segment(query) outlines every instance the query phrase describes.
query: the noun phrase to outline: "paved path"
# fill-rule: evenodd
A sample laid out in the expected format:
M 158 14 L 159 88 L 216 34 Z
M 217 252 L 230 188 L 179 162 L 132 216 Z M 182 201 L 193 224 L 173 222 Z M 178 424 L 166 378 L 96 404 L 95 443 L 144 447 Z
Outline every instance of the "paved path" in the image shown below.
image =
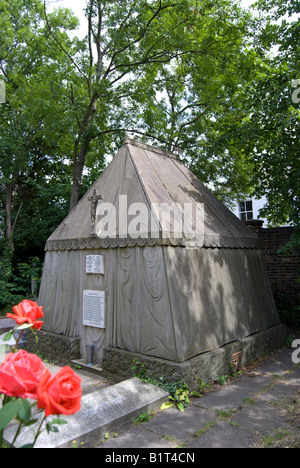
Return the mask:
M 203 448 L 244 448 L 260 446 L 264 436 L 274 437 L 275 434 L 287 435 L 298 438 L 299 444 L 300 372 L 300 365 L 293 364 L 292 359 L 293 348 L 281 350 L 263 361 L 260 367 L 250 374 L 241 375 L 224 386 L 209 392 L 201 398 L 192 398 L 190 406 L 182 413 L 178 409 L 172 408 L 159 412 L 147 422 L 133 424 L 125 428 L 120 429 L 117 434 L 110 434 L 106 440 L 96 440 L 88 446 L 103 449 L 140 448 L 182 448 L 186 449 Z M 287 410 L 294 405 L 298 402 L 297 410 L 288 415 Z

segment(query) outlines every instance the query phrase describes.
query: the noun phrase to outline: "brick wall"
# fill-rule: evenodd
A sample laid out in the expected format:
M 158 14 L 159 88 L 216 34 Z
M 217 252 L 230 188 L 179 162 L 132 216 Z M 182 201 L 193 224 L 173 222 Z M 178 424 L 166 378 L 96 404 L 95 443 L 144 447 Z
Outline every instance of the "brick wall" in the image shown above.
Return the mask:
M 286 300 L 291 307 L 300 304 L 300 283 L 297 282 L 297 278 L 300 273 L 300 252 L 294 251 L 289 255 L 278 253 L 278 250 L 286 244 L 290 239 L 293 232 L 293 227 L 266 228 L 262 228 L 263 221 L 258 220 L 251 220 L 244 223 L 259 237 L 268 274 L 271 286 L 275 299 L 281 298 Z

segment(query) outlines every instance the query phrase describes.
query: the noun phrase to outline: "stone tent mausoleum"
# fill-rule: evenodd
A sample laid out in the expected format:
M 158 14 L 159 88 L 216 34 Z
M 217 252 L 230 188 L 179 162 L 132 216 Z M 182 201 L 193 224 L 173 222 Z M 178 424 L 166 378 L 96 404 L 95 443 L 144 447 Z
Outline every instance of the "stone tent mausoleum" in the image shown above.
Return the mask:
M 43 331 L 54 337 L 80 338 L 80 358 L 87 360 L 87 345 L 94 345 L 94 362 L 110 372 L 125 376 L 132 376 L 133 359 L 144 362 L 147 368 L 167 379 L 184 379 L 193 387 L 196 378 L 209 379 L 225 373 L 230 365 L 243 364 L 283 343 L 286 329 L 279 322 L 257 237 L 201 183 L 174 154 L 127 138 L 122 148 L 96 182 L 46 242 L 44 267 L 39 297 L 45 313 Z M 193 240 L 190 235 L 197 209 L 201 229 Z M 173 210 L 167 223 L 163 216 L 170 206 Z M 183 215 L 188 229 L 179 230 Z M 184 211 L 184 207 L 194 207 L 195 211 Z

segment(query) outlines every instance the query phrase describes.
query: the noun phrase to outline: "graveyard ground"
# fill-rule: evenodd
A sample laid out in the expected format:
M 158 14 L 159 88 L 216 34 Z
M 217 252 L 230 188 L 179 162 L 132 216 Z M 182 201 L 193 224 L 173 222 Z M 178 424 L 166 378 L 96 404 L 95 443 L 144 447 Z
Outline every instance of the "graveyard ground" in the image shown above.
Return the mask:
M 300 337 L 300 328 L 298 329 L 288 329 L 288 338 L 285 346 L 249 364 L 236 375 L 228 376 L 220 376 L 217 382 L 203 383 L 202 390 L 204 395 L 213 397 L 222 389 L 230 391 L 231 386 L 239 387 L 240 378 L 253 377 L 253 383 L 265 374 L 263 369 L 271 366 L 268 371 L 272 384 L 255 392 L 249 396 L 248 389 L 243 389 L 244 393 L 241 406 L 235 408 L 236 401 L 232 404 L 234 409 L 214 409 L 214 419 L 206 423 L 202 428 L 191 433 L 188 439 L 180 441 L 180 434 L 177 438 L 167 433 L 162 435 L 161 440 L 174 448 L 183 448 L 196 447 L 199 437 L 204 437 L 206 432 L 215 428 L 215 433 L 217 438 L 217 428 L 230 425 L 232 429 L 239 427 L 238 418 L 245 411 L 255 409 L 255 404 L 269 397 L 268 392 L 285 385 L 292 376 L 290 357 L 285 361 L 281 359 L 282 353 L 288 350 L 287 357 L 293 352 L 290 348 L 293 340 Z M 253 430 L 249 447 L 258 448 L 300 448 L 300 390 L 298 384 L 298 392 L 293 394 L 295 386 L 290 393 L 285 390 L 284 396 L 272 397 L 268 402 L 268 406 L 279 414 L 282 421 L 282 426 L 276 426 L 274 430 L 268 431 Z M 156 430 L 160 433 L 169 415 L 171 427 L 172 418 L 184 418 L 184 414 L 175 407 L 170 410 L 159 411 L 149 414 L 143 413 L 132 423 L 87 444 L 82 444 L 80 448 L 97 448 L 122 447 L 122 440 L 129 438 L 129 447 L 132 443 L 132 434 L 143 434 L 157 437 Z M 117 381 L 109 377 L 99 375 L 95 382 L 95 387 L 110 385 Z M 185 409 L 185 413 L 194 411 L 195 407 L 201 408 L 201 399 L 190 396 L 191 406 Z M 93 385 L 88 386 L 89 373 L 81 370 L 82 375 L 86 375 L 84 394 L 93 390 Z M 292 365 L 297 374 L 300 375 L 300 363 Z M 276 366 L 280 362 L 280 371 L 277 375 Z M 57 362 L 56 365 L 62 365 L 67 363 Z M 220 431 L 220 441 L 224 431 Z M 123 444 L 126 449 L 128 441 Z M 76 440 L 73 446 L 77 448 Z M 241 429 L 243 424 L 241 419 Z M 274 362 L 274 371 L 272 368 Z

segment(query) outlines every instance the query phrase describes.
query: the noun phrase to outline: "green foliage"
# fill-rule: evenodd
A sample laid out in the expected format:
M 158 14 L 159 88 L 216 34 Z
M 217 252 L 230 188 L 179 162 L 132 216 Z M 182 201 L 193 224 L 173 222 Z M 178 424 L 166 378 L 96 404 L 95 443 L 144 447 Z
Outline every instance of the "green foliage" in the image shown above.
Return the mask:
M 210 384 L 206 383 L 208 382 L 203 382 L 201 378 L 198 379 L 199 385 L 199 391 L 202 393 L 204 393 L 210 389 Z
M 180 411 L 184 411 L 184 409 L 190 404 L 188 387 L 186 383 L 182 381 L 166 382 L 163 377 L 158 378 L 154 376 L 152 372 L 148 370 L 145 365 L 138 361 L 134 359 L 134 364 L 132 368 L 135 377 L 140 379 L 141 381 L 148 382 L 159 387 L 163 389 L 170 394 L 170 402 L 164 405 L 164 408 L 170 407 L 175 404 Z
M 134 364 L 131 369 L 134 373 L 134 377 L 135 377 L 141 380 L 146 380 L 148 377 L 148 372 L 144 363 L 143 365 L 141 362 L 134 359 L 133 362 Z
M 285 346 L 288 348 L 291 348 L 293 343 L 296 338 L 296 336 L 294 335 L 288 335 L 285 342 Z
M 170 397 L 171 401 L 173 401 L 180 411 L 184 412 L 184 408 L 185 408 L 190 405 L 189 392 L 188 387 L 185 382 L 179 381 L 175 382 L 174 382 L 162 385 L 162 387 L 170 393 Z
M 11 306 L 18 303 L 22 300 L 23 296 L 19 295 L 14 292 L 15 287 L 14 283 L 7 283 L 1 280 L 0 281 L 0 316 L 6 314 L 8 310 L 8 306 Z M 11 312 L 11 310 L 8 311 Z
M 39 420 L 32 415 L 30 402 L 26 399 L 20 398 L 16 398 L 8 397 L 4 395 L 4 403 L 0 411 L 0 447 L 4 446 L 3 445 L 3 431 L 14 418 L 19 424 L 15 434 L 12 446 L 19 435 L 22 427 L 28 427 L 34 424 Z M 67 424 L 67 422 L 59 417 L 56 417 L 46 423 L 46 429 L 48 433 L 53 432 L 57 433 L 59 431 L 57 426 Z M 35 444 L 36 440 L 41 432 L 41 424 L 33 442 L 21 447 L 22 448 L 33 448 Z
M 201 181 L 212 186 L 218 196 L 229 205 L 239 195 L 250 192 L 251 186 L 251 164 L 240 151 L 230 151 L 221 145 L 218 137 L 226 116 L 230 115 L 236 100 L 241 101 L 239 90 L 252 78 L 255 59 L 255 54 L 245 47 L 250 40 L 251 15 L 239 8 L 235 2 L 220 1 L 214 3 L 204 1 L 191 11 L 193 12 L 181 29 L 175 30 L 173 34 L 183 34 L 190 40 L 190 44 L 197 43 L 197 50 L 179 54 L 169 63 L 160 63 L 144 68 L 135 84 L 134 96 L 137 100 L 136 118 L 142 125 L 144 132 L 143 140 L 147 141 L 155 138 L 157 145 L 170 150 L 180 150 L 180 156 Z
M 43 265 L 39 258 L 30 258 L 28 263 L 20 263 L 10 271 L 10 276 L 8 277 L 5 267 L 2 269 L 2 261 L 0 264 L 1 269 L 0 280 L 0 315 L 6 313 L 8 306 L 14 306 L 25 298 L 23 297 L 33 297 L 38 291 L 41 278 Z M 33 282 L 38 290 L 32 291 Z
M 34 418 L 31 413 L 31 406 L 28 400 L 20 398 L 19 399 L 8 397 L 4 395 L 4 403 L 0 411 L 0 447 L 4 446 L 3 445 L 3 431 L 14 418 L 19 423 L 12 445 L 13 445 L 21 430 L 22 425 L 28 427 L 28 426 L 32 425 L 38 421 L 38 419 Z M 34 444 L 29 444 L 21 448 L 32 448 Z
M 290 327 L 296 328 L 300 328 L 300 308 L 299 304 L 291 305 L 290 301 L 283 293 L 277 292 L 274 296 L 274 298 L 279 317 L 281 322 Z
M 143 411 L 134 422 L 139 423 L 147 422 L 153 418 L 153 413 L 148 414 L 146 411 Z
M 214 379 L 214 381 L 218 384 L 222 386 L 224 386 L 226 382 L 228 379 L 228 375 L 221 375 L 223 376 L 219 376 Z
M 300 23 L 297 14 L 299 10 L 299 2 L 284 2 L 277 0 L 260 0 L 256 5 L 260 10 L 260 15 L 254 22 L 253 37 L 251 51 L 254 59 L 251 77 L 238 92 L 232 103 L 230 113 L 224 113 L 220 120 L 222 126 L 218 125 L 215 144 L 233 156 L 237 151 L 251 168 L 250 180 L 251 194 L 259 198 L 265 196 L 267 201 L 260 215 L 266 218 L 271 226 L 291 224 L 297 227 L 287 249 L 299 248 L 300 190 L 300 163 L 298 146 L 300 113 L 297 90 L 292 84 L 300 77 L 299 32 Z
M 84 166 L 92 173 L 92 161 L 103 162 L 106 154 L 113 154 L 123 141 L 125 133 L 137 135 L 170 149 L 179 146 L 185 151 L 184 156 L 194 161 L 205 182 L 216 179 L 213 156 L 204 154 L 209 150 L 204 136 L 220 113 L 219 106 L 235 93 L 240 79 L 248 78 L 251 71 L 250 53 L 244 50 L 244 42 L 249 38 L 251 15 L 240 7 L 237 2 L 204 0 L 199 4 L 193 0 L 186 0 L 175 3 L 168 0 L 147 2 L 143 0 L 132 2 L 119 2 L 103 1 L 89 0 L 85 10 L 88 29 L 87 37 L 68 47 L 54 29 L 55 22 L 49 17 L 47 23 L 49 33 L 68 58 L 70 68 L 64 78 L 68 83 L 67 95 L 71 98 L 67 103 L 70 120 L 70 135 L 73 139 L 72 163 L 73 177 L 70 207 L 73 207 L 81 193 Z M 241 169 L 238 177 L 232 176 L 239 191 L 244 189 L 243 184 L 247 179 L 247 172 Z M 221 172 L 224 162 L 217 165 Z
M 38 256 L 43 259 L 45 241 L 65 216 L 67 212 L 71 173 L 70 167 L 65 164 L 66 157 L 72 150 L 70 144 L 72 137 L 70 129 L 70 117 L 66 110 L 68 100 L 65 76 L 70 72 L 69 60 L 47 31 L 44 15 L 44 2 L 40 0 L 29 0 L 25 2 L 0 0 L 1 31 L 0 48 L 0 79 L 4 79 L 6 87 L 6 103 L 0 105 L 1 136 L 0 141 L 0 250 L 5 258 L 5 246 L 9 239 L 13 254 L 11 265 L 23 262 L 28 263 L 28 258 Z M 69 49 L 74 46 L 67 33 L 78 25 L 78 20 L 68 11 L 60 9 L 49 15 L 48 19 L 61 42 Z M 6 289 L 13 295 L 11 276 L 8 277 Z M 2 282 L 1 290 L 4 295 L 5 287 Z
M 300 328 L 300 306 L 298 305 L 297 305 L 291 308 L 283 309 L 282 309 L 278 311 L 280 321 L 288 326 L 296 328 Z
M 47 422 L 46 425 L 46 429 L 48 434 L 52 432 L 54 433 L 58 433 L 59 432 L 59 428 L 56 426 L 63 425 L 64 425 L 68 423 L 66 420 L 62 419 L 59 416 Z
M 10 401 L 0 409 L 0 431 L 2 431 L 11 421 L 13 419 L 17 416 L 19 417 L 24 416 L 28 419 L 28 406 L 29 404 L 27 400 L 19 399 L 10 399 Z

